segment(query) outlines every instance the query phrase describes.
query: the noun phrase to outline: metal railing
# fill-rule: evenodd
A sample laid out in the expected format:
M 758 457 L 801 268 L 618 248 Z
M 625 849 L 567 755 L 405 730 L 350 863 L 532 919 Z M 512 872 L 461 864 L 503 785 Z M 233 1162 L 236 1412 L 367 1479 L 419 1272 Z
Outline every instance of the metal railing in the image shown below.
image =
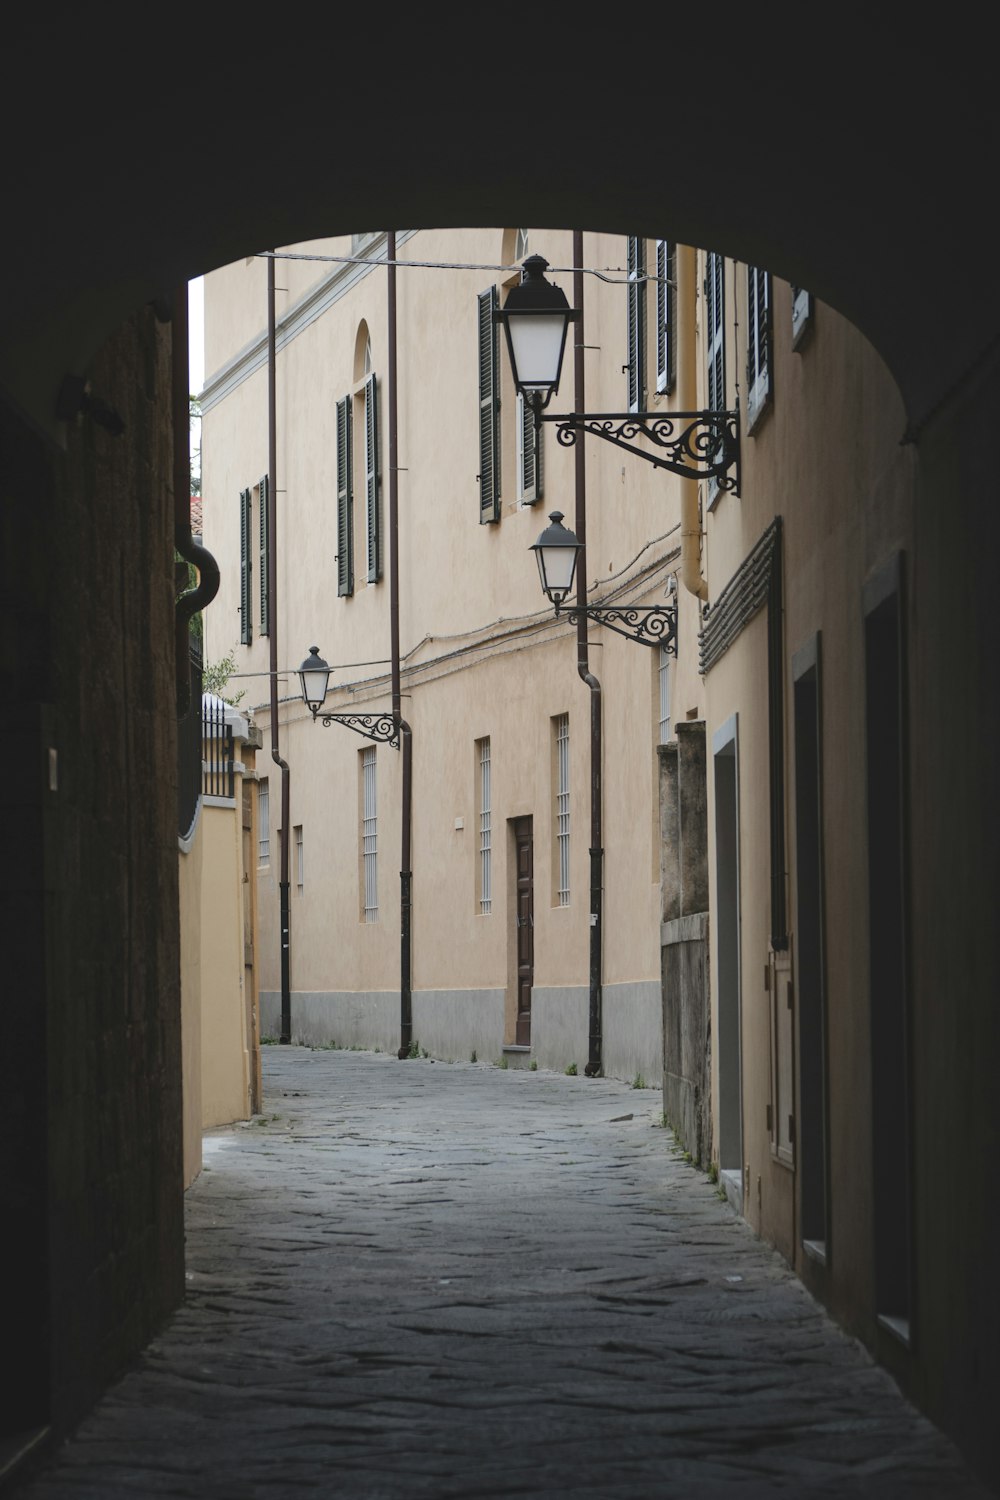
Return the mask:
M 234 739 L 232 727 L 226 720 L 226 705 L 219 699 L 211 698 L 203 702 L 201 719 L 202 739 L 202 793 L 207 796 L 233 798 L 235 794 Z

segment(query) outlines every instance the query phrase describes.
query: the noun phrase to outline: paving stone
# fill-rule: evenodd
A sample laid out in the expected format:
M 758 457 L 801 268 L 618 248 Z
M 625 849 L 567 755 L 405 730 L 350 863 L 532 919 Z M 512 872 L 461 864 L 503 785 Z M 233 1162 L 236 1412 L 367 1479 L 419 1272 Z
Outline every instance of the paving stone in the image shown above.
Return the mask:
M 114 1500 L 118 1497 L 387 1497 L 746 1497 L 774 1495 L 982 1500 L 986 1495 L 946 1439 L 904 1400 L 890 1377 L 833 1324 L 779 1257 L 756 1239 L 659 1125 L 659 1096 L 613 1081 L 319 1049 L 273 1047 L 265 1052 L 266 1111 L 261 1120 L 207 1137 L 204 1173 L 187 1193 L 188 1299 L 162 1334 L 23 1493 L 26 1500 Z

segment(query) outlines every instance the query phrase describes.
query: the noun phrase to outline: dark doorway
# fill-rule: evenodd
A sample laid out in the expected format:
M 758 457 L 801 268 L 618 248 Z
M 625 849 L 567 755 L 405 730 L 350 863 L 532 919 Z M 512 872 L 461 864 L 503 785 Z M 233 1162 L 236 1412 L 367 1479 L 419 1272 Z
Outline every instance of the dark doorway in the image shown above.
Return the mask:
M 829 1254 L 827 1085 L 822 830 L 820 644 L 818 633 L 793 658 L 795 762 L 795 807 L 799 1070 L 798 1145 L 800 1172 L 800 1230 L 803 1247 L 810 1256 L 825 1264 Z
M 898 553 L 870 580 L 864 591 L 870 983 L 872 1070 L 873 1205 L 876 1308 L 880 1321 L 908 1342 L 912 1312 L 911 1147 L 908 1030 L 906 887 L 906 799 L 905 686 L 901 557 Z
M 512 825 L 515 843 L 516 898 L 515 903 L 516 938 L 517 994 L 516 1046 L 531 1046 L 531 1005 L 533 978 L 533 821 L 530 816 L 515 819 Z
M 729 1198 L 742 1211 L 743 1187 L 742 1101 L 741 1092 L 741 1017 L 738 764 L 737 724 L 735 716 L 718 730 L 713 739 L 716 822 L 716 904 L 718 931 L 718 951 L 719 1161 L 720 1173 Z

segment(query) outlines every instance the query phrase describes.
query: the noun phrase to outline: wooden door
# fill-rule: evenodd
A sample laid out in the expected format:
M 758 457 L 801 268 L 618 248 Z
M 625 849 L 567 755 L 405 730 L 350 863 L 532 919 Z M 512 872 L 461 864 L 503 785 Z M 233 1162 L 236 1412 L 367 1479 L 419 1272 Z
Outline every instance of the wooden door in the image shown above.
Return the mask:
M 517 1003 L 516 1044 L 522 1046 L 531 1045 L 531 1003 L 533 979 L 533 837 L 531 816 L 514 820 L 514 831 L 516 850 L 516 901 Z

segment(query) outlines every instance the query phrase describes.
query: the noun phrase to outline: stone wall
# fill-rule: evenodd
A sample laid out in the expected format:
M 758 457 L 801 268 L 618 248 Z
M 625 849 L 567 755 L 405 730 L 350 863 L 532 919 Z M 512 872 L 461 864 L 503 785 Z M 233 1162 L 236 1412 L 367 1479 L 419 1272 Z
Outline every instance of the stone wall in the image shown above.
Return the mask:
M 0 408 L 3 460 L 0 471 L 4 588 L 0 596 L 0 690 L 16 731 L 8 740 L 2 786 L 12 844 L 2 880 L 8 977 L 4 1024 L 9 1050 L 11 1199 L 13 1368 L 26 1370 L 23 1401 L 4 1416 L 8 1433 L 48 1423 L 58 1432 L 71 1424 L 150 1337 L 183 1292 L 182 1153 L 177 879 L 170 385 L 170 328 L 144 309 L 115 332 L 92 369 L 92 387 L 124 420 L 125 434 L 117 438 L 85 416 L 71 423 L 65 451 L 37 437 L 8 407 Z

